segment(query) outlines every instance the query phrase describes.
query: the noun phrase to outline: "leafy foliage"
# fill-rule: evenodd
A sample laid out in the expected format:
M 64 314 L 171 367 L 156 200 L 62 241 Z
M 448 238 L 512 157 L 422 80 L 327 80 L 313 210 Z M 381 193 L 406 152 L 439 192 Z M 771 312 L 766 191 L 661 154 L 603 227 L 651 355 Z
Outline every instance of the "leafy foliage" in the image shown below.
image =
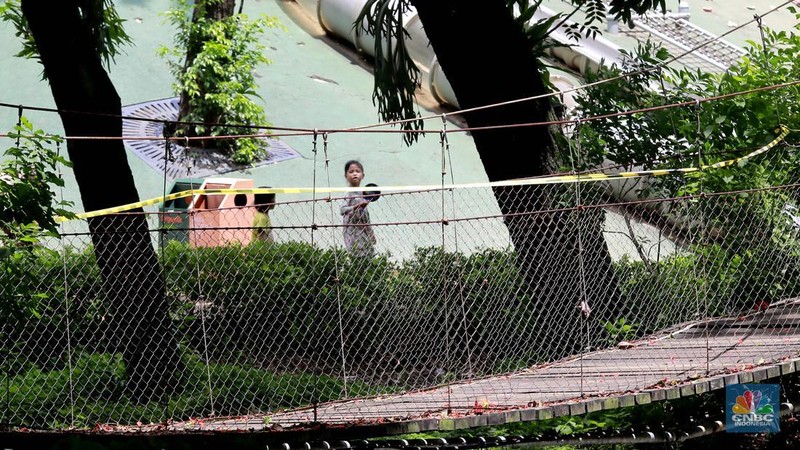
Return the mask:
M 745 56 L 721 75 L 664 66 L 670 55 L 664 50 L 645 42 L 635 54 L 626 54 L 621 65 L 602 70 L 588 81 L 607 79 L 612 81 L 594 86 L 579 100 L 581 117 L 607 116 L 602 119 L 584 121 L 577 135 L 588 168 L 609 160 L 629 169 L 651 169 L 702 166 L 742 156 L 773 140 L 779 125 L 795 130 L 800 128 L 800 113 L 796 99 L 799 89 L 794 85 L 774 90 L 760 89 L 795 80 L 800 74 L 795 55 L 800 51 L 800 37 L 793 33 L 765 30 L 763 42 L 750 42 Z M 751 194 L 745 191 L 797 183 L 800 160 L 793 147 L 779 146 L 760 156 L 723 167 L 683 176 L 657 177 L 639 185 L 638 197 L 700 195 L 712 192 L 743 192 L 739 195 L 712 201 L 694 198 L 686 211 L 671 209 L 658 212 L 673 226 L 683 229 L 690 227 L 710 245 L 706 248 L 693 248 L 700 266 L 709 267 L 724 261 L 726 265 L 714 270 L 718 275 L 735 275 L 733 279 L 712 288 L 712 279 L 699 278 L 700 288 L 729 293 L 736 308 L 749 308 L 754 298 L 772 302 L 796 290 L 784 283 L 786 270 L 793 270 L 798 244 L 796 232 L 784 213 L 794 210 L 800 200 L 793 190 L 769 190 Z M 723 96 L 718 100 L 698 103 L 693 107 L 661 109 L 665 105 Z M 704 218 L 701 224 L 686 222 L 688 216 Z M 647 110 L 640 113 L 615 115 L 632 110 Z M 791 142 L 797 136 L 794 130 L 785 141 Z M 711 301 L 712 310 L 721 304 Z
M 6 376 L 14 394 L 10 398 L 12 411 L 31 411 L 30 423 L 47 427 L 69 422 L 66 410 L 56 408 L 68 386 L 67 357 L 72 361 L 74 386 L 81 386 L 76 402 L 81 406 L 76 422 L 83 427 L 112 418 L 127 417 L 158 422 L 180 410 L 189 416 L 238 413 L 244 398 L 254 411 L 304 405 L 317 400 L 339 398 L 344 388 L 341 378 L 313 375 L 336 372 L 341 364 L 340 338 L 346 341 L 350 395 L 373 395 L 415 388 L 417 384 L 458 380 L 465 372 L 436 373 L 444 342 L 452 341 L 449 359 L 466 360 L 461 340 L 448 338 L 450 332 L 469 337 L 473 360 L 471 376 L 517 370 L 545 360 L 534 344 L 521 351 L 518 343 L 553 338 L 553 329 L 538 321 L 542 311 L 525 292 L 511 251 L 487 250 L 469 255 L 445 252 L 440 248 L 422 248 L 410 259 L 395 263 L 383 256 L 365 261 L 350 261 L 344 250 L 323 250 L 304 243 L 253 243 L 247 246 L 195 247 L 171 240 L 161 252 L 173 322 L 178 325 L 185 370 L 181 373 L 179 391 L 165 404 L 134 404 L 125 396 L 123 366 L 118 356 L 124 343 L 109 339 L 108 304 L 92 249 L 40 253 L 22 263 L 18 272 L 31 274 L 21 281 L 3 273 L 0 284 L 42 293 L 36 316 L 26 317 L 8 345 L 9 357 L 0 377 Z M 698 293 L 707 301 L 709 316 L 739 312 L 744 302 L 753 298 L 752 286 L 766 285 L 782 298 L 800 295 L 800 251 L 787 249 L 781 254 L 748 251 L 734 257 L 720 245 L 694 247 L 659 261 L 655 271 L 638 261 L 623 260 L 615 264 L 623 302 L 622 318 L 607 329 L 615 339 L 636 339 L 696 314 Z M 605 413 L 581 419 L 562 418 L 548 424 L 566 434 L 619 426 L 630 417 Z M 402 345 L 397 345 L 390 333 L 376 340 L 375 329 L 401 332 L 409 322 L 433 326 L 421 326 L 402 336 Z M 281 336 L 280 345 L 253 345 L 268 336 Z M 341 337 L 333 316 L 347 324 L 347 333 Z M 502 333 L 487 325 L 499 321 L 505 325 Z M 206 392 L 209 377 L 214 381 L 212 397 Z M 376 375 L 373 367 L 393 368 Z M 764 278 L 754 283 L 754 273 Z
M 639 109 L 655 109 L 642 114 L 620 115 L 592 121 L 580 126 L 578 138 L 584 154 L 580 156 L 583 170 L 601 164 L 606 158 L 625 167 L 641 166 L 645 169 L 657 168 L 664 164 L 672 164 L 687 152 L 688 143 L 687 134 L 692 137 L 694 111 L 690 108 L 674 109 L 656 109 L 660 106 L 689 99 L 690 92 L 678 90 L 668 91 L 651 87 L 659 85 L 661 74 L 660 66 L 669 56 L 667 51 L 647 42 L 639 45 L 635 54 L 622 51 L 621 66 L 602 67 L 598 73 L 587 73 L 587 85 L 605 79 L 612 80 L 589 88 L 577 99 L 580 115 L 587 118 Z M 694 82 L 708 84 L 712 83 L 711 76 L 698 74 Z
M 177 7 L 167 12 L 168 19 L 177 29 L 174 48 L 161 47 L 159 54 L 168 59 L 172 73 L 176 81 L 174 85 L 176 93 L 183 94 L 188 102 L 188 113 L 180 119 L 187 122 L 179 130 L 179 135 L 194 136 L 210 136 L 239 135 L 246 129 L 240 125 L 263 127 L 269 126 L 263 109 L 251 97 L 258 97 L 254 71 L 260 64 L 269 64 L 270 60 L 264 56 L 265 46 L 259 42 L 259 37 L 269 28 L 282 28 L 276 17 L 263 16 L 252 22 L 242 13 L 216 20 L 206 17 L 201 13 L 192 14 L 193 5 L 184 0 L 179 0 Z M 255 138 L 214 140 L 211 144 L 228 153 L 234 163 L 250 164 L 266 155 L 266 145 L 263 140 Z M 194 8 L 205 8 L 205 1 L 194 4 Z
M 348 325 L 346 356 L 354 379 L 347 382 L 349 395 L 369 395 L 411 388 L 422 379 L 427 383 L 449 379 L 453 374 L 437 374 L 435 363 L 442 355 L 440 343 L 447 342 L 448 326 L 421 327 L 400 346 L 374 339 L 374 329 L 400 330 L 409 318 L 423 324 L 430 316 L 464 323 L 473 340 L 478 362 L 483 352 L 494 355 L 512 346 L 536 314 L 527 298 L 509 297 L 501 311 L 495 310 L 504 294 L 497 283 L 521 283 L 509 252 L 489 250 L 467 257 L 433 248 L 420 250 L 416 257 L 404 263 L 391 263 L 385 256 L 366 261 L 349 261 L 344 250 L 322 250 L 305 243 L 270 244 L 256 241 L 252 245 L 196 248 L 172 240 L 161 253 L 172 305 L 172 318 L 181 331 L 185 367 L 178 395 L 171 397 L 168 408 L 151 403 L 135 405 L 125 396 L 123 367 L 117 356 L 125 343 L 109 339 L 113 335 L 104 317 L 111 313 L 92 249 L 42 253 L 25 265 L 31 275 L 24 286 L 44 294 L 39 316 L 20 322 L 21 328 L 15 335 L 10 359 L 15 365 L 5 369 L 15 393 L 11 400 L 15 412 L 25 403 L 35 406 L 22 408 L 35 414 L 30 423 L 51 427 L 51 415 L 68 378 L 67 357 L 80 369 L 81 396 L 76 402 L 85 405 L 78 423 L 84 424 L 110 417 L 141 417 L 143 421 L 161 421 L 176 409 L 201 416 L 212 410 L 205 390 L 208 375 L 195 354 L 209 359 L 214 384 L 214 411 L 218 414 L 232 413 L 243 398 L 252 400 L 254 411 L 301 405 L 341 396 L 342 380 L 311 374 L 340 365 L 339 331 L 331 317 L 339 317 Z M 537 356 L 533 345 L 528 359 L 500 367 L 477 364 L 473 369 L 481 374 L 530 366 Z M 463 316 L 451 317 L 458 305 L 441 301 L 445 294 L 452 299 L 456 285 L 462 284 L 463 305 L 472 305 Z M 513 333 L 500 337 L 484 324 L 492 320 L 507 320 L 518 324 Z M 387 364 L 398 369 L 387 378 L 374 378 L 371 364 Z M 276 346 L 252 345 L 264 336 L 282 336 L 283 344 Z M 413 295 L 414 304 L 402 306 L 392 299 Z M 33 389 L 43 379 L 51 389 Z M 464 350 L 453 342 L 452 356 Z M 8 277 L 3 277 L 0 284 L 8 287 Z M 433 353 L 419 352 L 419 348 L 430 348 Z M 316 393 L 307 386 L 319 386 Z
M 53 188 L 63 186 L 63 181 L 57 173 L 58 164 L 69 166 L 69 162 L 47 146 L 62 140 L 58 137 L 48 136 L 41 130 L 35 129 L 27 119 L 23 117 L 9 136 L 18 142 L 4 153 L 8 158 L 0 166 L 0 271 L 6 278 L 6 295 L 0 307 L 0 324 L 7 326 L 11 320 L 19 320 L 26 317 L 35 317 L 40 314 L 39 301 L 46 296 L 24 282 L 32 277 L 29 267 L 41 252 L 49 252 L 40 242 L 46 236 L 58 236 L 57 216 L 74 217 L 66 209 L 71 203 L 58 200 Z
M 153 402 L 137 403 L 124 396 L 125 366 L 120 356 L 106 353 L 91 353 L 79 351 L 72 354 L 71 367 L 64 362 L 48 370 L 33 364 L 13 374 L 0 373 L 0 383 L 8 388 L 9 395 L 4 399 L 4 407 L 11 411 L 22 411 L 27 415 L 20 420 L 29 427 L 44 429 L 89 429 L 118 417 L 135 417 L 145 424 L 162 422 L 168 419 L 189 420 L 193 417 L 206 417 L 213 413 L 224 416 L 232 414 L 231 405 L 237 405 L 243 399 L 251 400 L 254 405 L 268 405 L 272 399 L 281 398 L 285 401 L 278 407 L 289 407 L 310 404 L 312 400 L 310 391 L 302 388 L 313 383 L 313 377 L 318 377 L 317 382 L 320 387 L 313 400 L 324 401 L 339 398 L 342 388 L 342 382 L 330 377 L 305 374 L 278 374 L 259 368 L 212 363 L 208 366 L 196 356 L 186 354 L 184 361 L 186 368 L 181 380 L 183 394 L 174 396 L 166 403 Z M 64 392 L 73 392 L 81 407 L 73 410 L 63 407 Z M 214 380 L 214 396 L 205 391 L 190 390 L 186 387 L 207 386 L 209 377 Z M 355 395 L 367 395 L 361 383 L 350 383 L 347 388 Z M 174 411 L 183 411 L 184 415 L 176 417 Z M 287 398 L 286 393 L 296 394 Z
M 366 32 L 376 37 L 374 46 L 375 58 L 374 62 L 375 80 L 373 95 L 373 104 L 377 104 L 379 113 L 384 120 L 390 122 L 399 121 L 402 130 L 422 130 L 424 125 L 415 108 L 415 93 L 420 84 L 420 70 L 409 54 L 405 41 L 407 33 L 404 28 L 403 18 L 411 6 L 407 0 L 367 0 L 359 14 L 354 25 L 357 33 Z M 409 145 L 419 139 L 419 133 L 404 133 L 404 140 Z
M 638 324 L 634 323 L 629 323 L 623 316 L 615 321 L 608 321 L 603 325 L 608 336 L 609 343 L 613 345 L 621 341 L 624 341 L 632 339 L 636 336 L 636 329 L 638 328 Z
M 558 46 L 548 38 L 553 30 L 557 27 L 556 22 L 563 18 L 560 14 L 556 14 L 549 18 L 533 22 L 534 15 L 541 4 L 543 0 L 513 0 L 508 2 L 508 6 L 515 16 L 515 20 L 524 31 L 530 45 L 533 56 L 539 58 L 546 56 L 546 50 Z
M 521 354 L 514 341 L 552 338 L 552 330 L 538 322 L 544 306 L 527 297 L 511 251 L 486 250 L 467 256 L 434 248 L 420 248 L 414 258 L 394 263 L 383 257 L 357 263 L 349 260 L 343 250 L 321 250 L 304 243 L 290 243 L 194 248 L 172 240 L 161 254 L 172 306 L 172 319 L 180 328 L 188 350 L 206 352 L 212 360 L 227 360 L 235 353 L 243 363 L 265 366 L 296 358 L 335 368 L 340 349 L 338 329 L 330 317 L 340 317 L 349 324 L 347 360 L 352 362 L 356 374 L 362 373 L 359 368 L 404 361 L 400 367 L 422 367 L 422 361 L 434 361 L 437 356 L 405 352 L 402 348 L 429 348 L 431 342 L 448 342 L 446 327 L 421 328 L 400 347 L 374 339 L 374 329 L 399 330 L 408 320 L 424 324 L 433 316 L 457 323 L 460 335 L 469 336 L 475 373 L 498 373 L 529 366 L 546 358 L 532 345 L 528 354 Z M 799 252 L 787 249 L 781 254 L 750 251 L 731 258 L 723 246 L 697 247 L 659 261 L 656 270 L 639 261 L 621 260 L 615 266 L 625 309 L 619 312 L 627 319 L 608 330 L 617 338 L 633 339 L 693 316 L 698 292 L 703 292 L 712 315 L 735 313 L 757 294 L 749 290 L 756 285 L 772 286 L 773 294 L 782 298 L 800 294 L 800 283 L 786 283 L 800 273 Z M 119 342 L 101 343 L 111 333 L 104 318 L 109 312 L 92 252 L 68 250 L 61 254 L 44 254 L 28 262 L 31 276 L 26 288 L 43 290 L 50 298 L 69 299 L 70 321 L 59 320 L 61 306 L 42 308 L 43 319 L 26 324 L 31 341 L 23 344 L 34 355 L 54 355 L 53 343 L 71 334 L 75 346 L 92 343 L 110 351 L 119 351 Z M 286 337 L 283 345 L 266 350 L 248 343 L 264 333 Z M 361 375 L 377 385 L 409 386 L 405 377 L 424 378 L 426 374 L 399 373 L 393 380 L 370 380 L 369 369 Z M 465 360 L 464 349 L 454 339 L 452 355 Z M 509 329 L 501 334 L 485 324 L 500 321 Z M 68 292 L 63 284 L 48 282 L 66 277 L 70 280 Z M 35 338 L 45 333 L 55 337 L 48 343 Z M 399 305 L 396 298 L 412 299 L 411 303 Z M 234 333 L 222 324 L 236 324 Z M 783 268 L 771 272 L 758 267 Z M 755 274 L 766 278 L 753 282 Z M 47 364 L 31 356 L 38 365 Z
M 595 85 L 578 99 L 580 115 L 585 118 L 618 114 L 633 110 L 648 110 L 642 113 L 625 114 L 584 122 L 579 137 L 587 165 L 594 166 L 607 159 L 627 167 L 639 166 L 647 169 L 712 163 L 729 159 L 748 152 L 774 139 L 776 126 L 782 124 L 792 129 L 800 128 L 800 118 L 796 98 L 799 89 L 795 86 L 758 92 L 759 88 L 795 80 L 800 73 L 795 56 L 800 49 L 800 37 L 792 33 L 766 30 L 764 43 L 751 42 L 744 57 L 724 74 L 714 74 L 663 66 L 670 56 L 666 50 L 647 43 L 641 44 L 635 53 L 624 54 L 621 65 L 602 69 L 587 79 L 591 82 L 608 79 L 613 81 Z M 667 186 L 670 194 L 690 194 L 699 192 L 700 186 L 706 191 L 727 191 L 762 187 L 794 182 L 798 162 L 794 152 L 776 149 L 769 153 L 769 158 L 744 161 L 740 164 L 703 173 Z M 753 93 L 700 103 L 695 107 L 658 109 L 665 105 L 739 93 L 753 90 Z M 770 163 L 769 170 L 761 163 Z
M 124 31 L 123 24 L 125 20 L 121 18 L 114 7 L 112 0 L 82 0 L 77 2 L 81 18 L 90 34 L 95 49 L 104 62 L 106 67 L 109 68 L 117 55 L 121 53 L 121 48 L 131 43 L 130 36 Z M 38 58 L 38 51 L 27 21 L 22 12 L 19 0 L 7 0 L 0 7 L 0 19 L 12 23 L 16 30 L 15 36 L 22 39 L 22 48 L 15 56 L 27 58 Z
M 633 14 L 643 14 L 650 10 L 659 9 L 663 12 L 666 12 L 666 0 L 611 0 L 609 6 L 609 13 L 621 19 L 632 26 L 633 22 Z
M 556 14 L 561 20 L 560 24 L 562 24 L 566 35 L 577 42 L 583 37 L 594 39 L 601 33 L 598 24 L 603 22 L 606 17 L 606 9 L 605 2 L 601 0 L 573 0 L 572 4 L 576 7 L 570 15 Z M 585 12 L 585 17 L 582 23 L 567 22 L 567 19 L 580 9 Z
M 419 69 L 408 53 L 404 39 L 408 35 L 403 28 L 403 15 L 411 8 L 409 0 L 367 0 L 354 24 L 356 32 L 366 32 L 375 36 L 375 82 L 372 102 L 377 104 L 380 115 L 384 121 L 400 121 L 404 130 L 422 130 L 423 124 L 415 108 L 414 96 L 419 84 Z M 576 40 L 582 37 L 593 38 L 601 33 L 598 25 L 606 18 L 606 6 L 603 0 L 571 0 L 574 10 L 568 14 L 556 14 L 550 18 L 533 22 L 535 11 L 540 8 L 542 0 L 504 0 L 529 41 L 532 54 L 536 57 L 543 57 L 547 49 L 560 45 L 548 39 L 551 32 L 562 25 L 567 35 Z M 665 8 L 665 0 L 613 0 L 611 14 L 630 20 L 632 12 L 641 13 L 657 7 Z M 583 23 L 572 23 L 567 20 L 580 10 L 584 11 L 585 17 Z M 405 133 L 405 140 L 409 145 L 417 139 L 419 133 Z M 542 73 L 543 78 L 547 81 L 547 73 Z
M 639 337 L 674 324 L 678 317 L 688 321 L 700 310 L 706 315 L 714 317 L 737 314 L 751 310 L 761 301 L 769 303 L 782 299 L 800 295 L 800 283 L 796 282 L 800 273 L 800 251 L 796 246 L 792 248 L 780 247 L 770 243 L 759 245 L 743 245 L 735 251 L 724 244 L 698 245 L 685 249 L 685 253 L 675 254 L 659 262 L 655 272 L 640 261 L 623 260 L 614 265 L 620 280 L 620 291 L 627 304 L 624 316 L 636 321 L 636 328 L 631 330 Z
M 73 205 L 69 202 L 57 200 L 52 188 L 63 187 L 64 183 L 58 173 L 58 165 L 70 167 L 71 163 L 47 146 L 62 142 L 58 136 L 48 135 L 33 126 L 24 116 L 13 132 L 9 134 L 9 138 L 16 139 L 18 144 L 6 150 L 5 155 L 10 158 L 0 165 L 0 219 L 5 238 L 14 237 L 13 228 L 18 225 L 35 223 L 39 228 L 52 235 L 57 235 L 57 217 L 73 217 L 65 208 Z

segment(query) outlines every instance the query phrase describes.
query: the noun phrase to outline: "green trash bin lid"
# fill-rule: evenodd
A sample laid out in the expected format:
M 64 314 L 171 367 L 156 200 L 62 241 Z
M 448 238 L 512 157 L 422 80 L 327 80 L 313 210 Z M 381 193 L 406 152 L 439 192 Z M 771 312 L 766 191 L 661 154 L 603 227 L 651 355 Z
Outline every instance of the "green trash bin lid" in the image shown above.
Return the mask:
M 202 185 L 203 181 L 202 179 L 188 178 L 183 178 L 181 179 L 176 179 L 168 193 L 168 194 L 172 194 L 193 189 L 199 189 Z M 161 205 L 161 211 L 170 211 L 187 210 L 191 208 L 192 197 L 190 196 L 169 200 Z

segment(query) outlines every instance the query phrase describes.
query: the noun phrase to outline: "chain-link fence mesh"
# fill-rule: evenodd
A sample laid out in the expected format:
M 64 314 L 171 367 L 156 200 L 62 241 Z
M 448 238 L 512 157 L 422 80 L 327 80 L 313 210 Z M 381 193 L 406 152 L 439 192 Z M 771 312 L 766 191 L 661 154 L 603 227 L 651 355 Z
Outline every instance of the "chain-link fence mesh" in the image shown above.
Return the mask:
M 341 206 L 348 198 L 317 194 L 316 201 L 280 193 L 265 222 L 250 193 L 188 196 L 183 207 L 150 214 L 125 213 L 63 224 L 62 235 L 28 258 L 8 258 L 2 276 L 4 307 L 0 360 L 0 423 L 54 429 L 93 427 L 96 423 L 162 423 L 193 418 L 266 414 L 338 400 L 392 394 L 512 372 L 630 342 L 648 342 L 694 322 L 708 324 L 699 332 L 702 349 L 678 348 L 667 359 L 696 350 L 697 358 L 678 358 L 671 369 L 676 377 L 723 372 L 707 352 L 729 328 L 714 327 L 711 318 L 739 320 L 750 335 L 797 334 L 792 318 L 767 314 L 770 307 L 800 294 L 797 200 L 800 192 L 796 186 L 661 199 L 616 201 L 623 179 L 598 183 L 489 187 L 386 193 L 367 205 L 375 238 L 373 255 L 357 256 L 345 246 Z M 432 408 L 407 399 L 386 402 L 363 416 L 409 416 Z M 763 346 L 742 360 L 750 365 L 772 362 L 796 353 L 795 346 Z M 471 382 L 472 398 L 483 398 L 512 385 Z M 618 364 L 622 372 L 630 362 L 613 355 L 600 362 L 606 368 Z M 568 377 L 593 377 L 590 364 Z M 525 407 L 528 396 L 518 395 L 509 407 Z M 437 406 L 449 409 L 451 400 L 443 390 Z M 628 387 L 605 380 L 610 389 Z

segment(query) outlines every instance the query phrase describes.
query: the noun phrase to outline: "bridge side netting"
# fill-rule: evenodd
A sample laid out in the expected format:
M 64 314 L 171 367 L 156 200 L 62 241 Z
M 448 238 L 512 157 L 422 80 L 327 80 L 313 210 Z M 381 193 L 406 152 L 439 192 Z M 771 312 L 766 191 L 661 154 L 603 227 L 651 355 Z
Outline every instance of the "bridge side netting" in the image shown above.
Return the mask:
M 281 194 L 270 216 L 269 240 L 254 234 L 254 208 L 248 206 L 146 215 L 156 260 L 127 261 L 134 272 L 109 281 L 99 267 L 86 221 L 67 222 L 61 239 L 53 239 L 33 259 L 7 259 L 1 282 L 5 303 L 0 370 L 1 422 L 17 426 L 59 429 L 109 423 L 131 425 L 227 416 L 260 415 L 337 400 L 392 394 L 526 370 L 605 349 L 614 352 L 603 366 L 616 366 L 621 374 L 634 370 L 641 361 L 626 359 L 620 348 L 662 338 L 690 324 L 707 323 L 716 318 L 743 318 L 800 295 L 797 200 L 800 191 L 794 186 L 686 197 L 626 201 L 612 200 L 611 188 L 626 182 L 467 188 L 386 193 L 368 206 L 375 243 L 372 255 L 357 255 L 345 246 L 339 194 L 308 196 Z M 736 369 L 706 358 L 705 349 L 686 349 L 699 355 L 691 362 L 676 362 L 669 370 L 675 380 Z M 132 284 L 144 272 L 164 281 L 159 296 L 166 302 L 169 317 L 154 320 L 150 304 L 125 301 L 152 287 Z M 400 417 L 449 409 L 447 397 L 435 404 L 387 403 L 385 411 L 372 411 L 376 417 Z M 794 321 L 749 320 L 753 336 L 796 332 Z M 144 385 L 152 371 L 175 370 L 174 384 L 159 391 L 158 399 Z M 750 364 L 762 364 L 787 358 L 793 349 L 763 346 Z M 180 364 L 171 365 L 160 359 L 172 354 L 149 346 L 175 342 Z M 130 229 L 108 227 L 111 245 L 125 245 Z M 704 327 L 705 347 L 714 347 L 717 333 L 730 333 L 730 328 Z M 575 377 L 594 380 L 589 363 Z M 175 339 L 149 339 L 153 333 L 172 333 Z M 475 391 L 476 400 L 493 394 Z M 135 359 L 141 373 L 131 376 Z

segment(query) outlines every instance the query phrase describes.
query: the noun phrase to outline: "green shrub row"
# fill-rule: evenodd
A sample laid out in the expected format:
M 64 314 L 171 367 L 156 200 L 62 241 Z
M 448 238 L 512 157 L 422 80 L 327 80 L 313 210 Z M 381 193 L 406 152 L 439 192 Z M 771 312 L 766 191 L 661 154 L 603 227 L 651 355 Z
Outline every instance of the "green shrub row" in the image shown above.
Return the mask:
M 298 242 L 198 248 L 172 241 L 159 250 L 174 322 L 179 335 L 186 366 L 176 395 L 166 404 L 139 404 L 124 397 L 125 370 L 119 355 L 126 339 L 115 334 L 114 309 L 139 305 L 115 305 L 114 296 L 104 292 L 92 249 L 41 253 L 35 261 L 0 274 L 5 297 L 17 292 L 38 292 L 27 317 L 5 316 L 2 327 L 0 386 L 8 386 L 0 401 L 7 404 L 2 422 L 51 427 L 67 423 L 83 426 L 126 418 L 149 421 L 197 416 L 246 414 L 304 405 L 349 396 L 386 393 L 490 373 L 507 372 L 564 355 L 558 342 L 585 341 L 583 336 L 564 336 L 579 311 L 552 311 L 527 295 L 512 252 L 488 249 L 468 256 L 430 248 L 419 249 L 413 258 L 398 262 L 383 256 L 372 259 L 349 258 L 343 250 L 321 249 Z M 623 306 L 621 317 L 591 317 L 605 334 L 590 337 L 591 346 L 614 345 L 619 339 L 632 339 L 699 316 L 730 314 L 750 308 L 756 299 L 774 301 L 799 294 L 797 255 L 779 246 L 766 244 L 736 254 L 718 245 L 694 247 L 649 265 L 625 259 L 614 264 Z

